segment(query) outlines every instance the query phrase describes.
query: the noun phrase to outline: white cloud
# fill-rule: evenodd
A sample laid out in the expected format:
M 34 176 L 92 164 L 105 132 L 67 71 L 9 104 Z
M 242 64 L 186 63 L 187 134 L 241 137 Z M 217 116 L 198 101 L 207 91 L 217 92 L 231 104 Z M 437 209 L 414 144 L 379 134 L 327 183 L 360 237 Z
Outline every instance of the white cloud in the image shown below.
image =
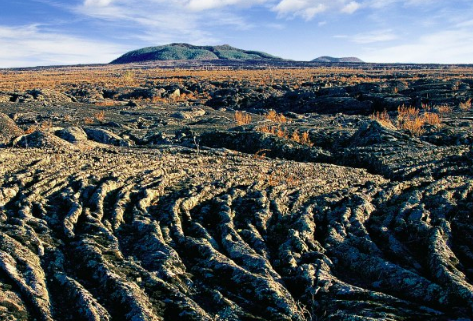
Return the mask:
M 398 39 L 398 36 L 391 30 L 379 30 L 381 31 L 376 31 L 365 33 L 357 34 L 353 36 L 351 40 L 356 43 L 362 44 L 366 44 L 380 42 L 384 42 L 393 40 Z
M 85 0 L 84 5 L 84 6 L 91 7 L 96 7 L 96 6 L 100 7 L 104 7 L 109 5 L 114 1 L 112 0 Z
M 234 5 L 242 6 L 256 3 L 248 0 L 147 0 L 140 1 L 124 0 L 86 0 L 83 4 L 74 8 L 75 13 L 115 24 L 119 29 L 133 29 L 138 31 L 134 35 L 130 33 L 130 37 L 151 41 L 156 44 L 166 42 L 168 38 L 173 42 L 181 41 L 196 43 L 216 41 L 213 36 L 206 29 L 210 30 L 216 26 L 230 26 L 239 30 L 250 29 L 253 25 L 249 23 L 241 16 L 224 9 L 224 7 Z M 108 5 L 96 6 L 85 5 L 87 1 L 95 2 L 108 3 Z M 268 0 L 259 0 L 255 2 L 264 2 Z M 209 10 L 220 7 L 220 9 Z
M 351 14 L 358 10 L 361 6 L 360 4 L 354 1 L 352 1 L 344 6 L 341 10 L 344 13 Z
M 473 27 L 473 19 L 471 20 L 463 21 L 457 24 L 457 27 Z
M 358 10 L 361 6 L 361 4 L 355 1 L 343 0 L 281 0 L 277 5 L 273 7 L 273 11 L 277 12 L 279 16 L 300 16 L 306 20 L 310 20 L 319 14 L 329 11 L 333 11 L 347 14 L 351 14 Z
M 269 0 L 188 0 L 186 6 L 189 9 L 198 11 L 202 10 L 206 10 L 225 7 L 228 6 L 244 6 L 242 7 L 251 6 L 267 2 Z
M 379 9 L 388 7 L 394 5 L 400 5 L 405 7 L 426 6 L 432 5 L 436 3 L 446 3 L 445 1 L 441 0 L 370 0 L 365 2 L 366 5 L 372 8 Z
M 19 27 L 0 26 L 0 61 L 0 67 L 4 68 L 9 67 L 20 67 L 44 65 L 80 64 L 93 63 L 108 63 L 124 52 L 125 48 L 113 44 L 94 41 L 77 37 L 73 37 L 59 33 L 51 33 L 41 32 L 39 25 L 31 25 Z
M 442 31 L 422 36 L 417 39 L 413 39 L 408 43 L 392 46 L 385 48 L 367 48 L 363 58 L 367 61 L 378 62 L 403 62 L 407 63 L 411 62 L 418 63 L 472 63 L 473 51 L 473 35 L 469 29 L 457 29 L 453 30 Z

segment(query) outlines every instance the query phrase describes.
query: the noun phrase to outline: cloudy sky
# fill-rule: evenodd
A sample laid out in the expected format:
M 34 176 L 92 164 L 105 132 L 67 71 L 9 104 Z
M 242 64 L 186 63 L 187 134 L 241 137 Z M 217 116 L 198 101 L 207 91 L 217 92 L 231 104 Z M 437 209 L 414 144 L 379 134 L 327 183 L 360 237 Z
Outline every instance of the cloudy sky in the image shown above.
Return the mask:
M 0 67 L 10 67 L 91 63 L 105 63 L 130 50 L 176 42 L 184 42 L 199 45 L 229 44 L 243 49 L 264 51 L 283 58 L 298 60 L 311 60 L 321 55 L 340 56 L 356 56 L 367 62 L 467 63 L 473 63 L 473 1 L 467 0 L 224 0 L 0 0 Z

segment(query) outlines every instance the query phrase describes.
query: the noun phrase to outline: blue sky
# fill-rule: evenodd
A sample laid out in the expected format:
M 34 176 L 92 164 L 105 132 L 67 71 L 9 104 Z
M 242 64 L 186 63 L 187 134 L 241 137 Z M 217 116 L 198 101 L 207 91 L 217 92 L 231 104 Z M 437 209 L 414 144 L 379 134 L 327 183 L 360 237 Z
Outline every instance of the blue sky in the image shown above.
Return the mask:
M 0 67 L 13 67 L 91 63 L 107 63 L 129 50 L 177 42 L 184 42 L 199 45 L 229 44 L 243 49 L 264 51 L 283 58 L 298 60 L 311 60 L 319 56 L 356 56 L 367 62 L 467 63 L 473 63 L 473 1 L 466 0 L 252 0 L 16 0 L 0 0 Z

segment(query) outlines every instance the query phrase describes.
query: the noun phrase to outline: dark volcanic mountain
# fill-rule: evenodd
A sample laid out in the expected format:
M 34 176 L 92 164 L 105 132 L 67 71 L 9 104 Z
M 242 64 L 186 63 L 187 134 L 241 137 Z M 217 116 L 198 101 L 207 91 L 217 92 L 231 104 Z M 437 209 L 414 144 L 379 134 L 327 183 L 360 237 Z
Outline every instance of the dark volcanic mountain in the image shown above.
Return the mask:
M 228 45 L 214 46 L 196 46 L 188 44 L 174 43 L 175 44 L 144 48 L 129 52 L 111 62 L 113 64 L 117 64 L 137 62 L 170 60 L 216 60 L 220 59 L 225 60 L 280 60 L 282 59 L 263 52 L 242 50 Z
M 362 63 L 364 62 L 360 59 L 356 57 L 346 57 L 338 58 L 327 56 L 321 56 L 311 61 L 314 62 L 349 62 L 358 63 Z

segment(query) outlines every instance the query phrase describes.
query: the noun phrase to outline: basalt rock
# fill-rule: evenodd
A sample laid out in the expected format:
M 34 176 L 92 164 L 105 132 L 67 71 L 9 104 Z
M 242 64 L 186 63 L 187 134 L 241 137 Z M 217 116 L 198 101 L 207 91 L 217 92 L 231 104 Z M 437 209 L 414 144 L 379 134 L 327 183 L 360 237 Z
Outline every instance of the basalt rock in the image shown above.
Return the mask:
M 26 148 L 42 148 L 65 149 L 72 149 L 75 147 L 67 141 L 60 138 L 51 133 L 45 131 L 37 130 L 32 133 L 25 135 L 20 136 L 13 141 L 13 145 L 16 146 Z
M 0 145 L 9 143 L 10 142 L 12 138 L 22 135 L 24 133 L 22 129 L 20 129 L 12 119 L 6 115 L 2 113 L 0 113 Z
M 69 127 L 62 129 L 55 132 L 55 135 L 71 143 L 73 143 L 84 142 L 88 140 L 87 133 L 80 127 Z
M 177 320 L 304 320 L 324 317 L 330 319 L 425 319 L 438 320 L 470 318 L 473 304 L 468 263 L 471 259 L 470 212 L 473 187 L 471 170 L 451 175 L 446 171 L 441 178 L 390 180 L 361 169 L 318 163 L 306 163 L 258 158 L 216 150 L 191 153 L 143 150 L 130 153 L 116 149 L 50 153 L 39 150 L 6 149 L 1 153 L 0 186 L 1 222 L 0 226 L 1 314 L 3 318 L 21 320 L 37 319 L 46 320 Z M 365 133 L 385 130 L 374 124 Z
M 407 69 L 386 70 L 384 66 L 370 64 L 364 69 L 297 69 L 271 70 L 264 66 L 252 73 L 242 70 L 221 73 L 172 70 L 171 76 L 162 70 L 135 66 L 139 81 L 123 88 L 123 80 L 108 68 L 100 72 L 108 81 L 56 85 L 59 91 L 74 94 L 81 103 L 49 103 L 17 91 L 10 102 L 0 103 L 0 110 L 11 117 L 0 117 L 0 137 L 6 137 L 0 148 L 0 320 L 86 320 L 437 320 L 471 320 L 473 316 L 473 232 L 472 225 L 473 183 L 472 112 L 469 106 L 473 84 L 471 67 L 456 69 L 422 66 L 414 73 Z M 417 137 L 396 122 L 397 104 L 403 100 L 419 108 L 419 116 L 427 112 L 438 114 L 441 123 L 425 124 Z M 235 111 L 244 109 L 251 118 L 248 125 L 237 124 Z M 369 113 L 387 108 L 392 121 L 376 120 Z M 135 93 L 131 106 L 117 100 L 121 94 Z M 178 88 L 181 94 L 178 101 L 166 97 Z M 270 118 L 269 108 L 287 116 Z M 83 70 L 100 70 L 99 66 L 89 66 Z M 442 100 L 446 105 L 429 106 Z M 10 84 L 0 81 L 4 89 Z
M 105 144 L 108 144 L 118 146 L 130 146 L 131 142 L 124 139 L 118 135 L 110 131 L 105 129 L 97 128 L 86 127 L 84 130 L 87 135 L 87 137 L 94 141 Z
M 26 94 L 33 97 L 33 99 L 41 101 L 45 101 L 51 103 L 65 103 L 72 102 L 72 98 L 62 93 L 49 89 L 34 89 L 26 92 Z
M 204 116 L 206 111 L 200 108 L 193 108 L 191 109 L 183 110 L 175 113 L 172 116 L 179 119 L 192 119 Z

